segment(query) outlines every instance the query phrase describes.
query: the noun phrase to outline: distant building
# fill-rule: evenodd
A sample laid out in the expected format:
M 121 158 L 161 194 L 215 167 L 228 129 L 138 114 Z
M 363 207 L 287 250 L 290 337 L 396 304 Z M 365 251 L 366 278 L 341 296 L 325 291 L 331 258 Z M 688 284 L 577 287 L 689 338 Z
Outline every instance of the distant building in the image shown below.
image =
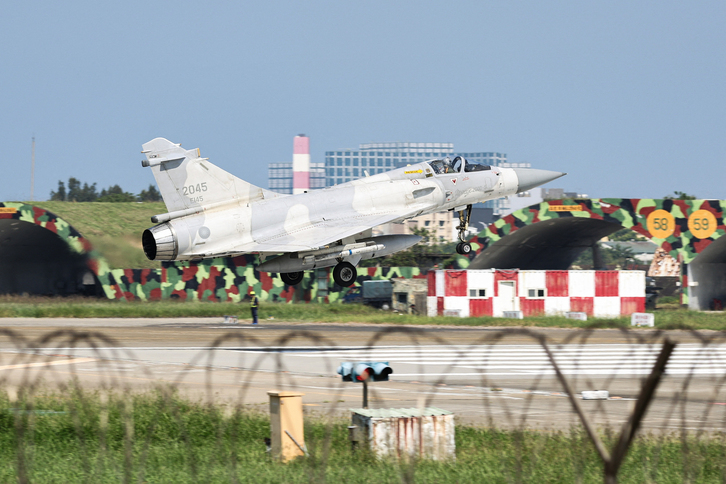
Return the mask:
M 293 187 L 292 166 L 292 162 L 287 163 L 270 163 L 268 166 L 268 188 L 273 191 L 288 194 L 292 194 Z
M 455 228 L 458 224 L 458 217 L 451 211 L 444 211 L 418 216 L 401 223 L 390 223 L 381 225 L 374 229 L 374 234 L 413 234 L 415 229 L 424 229 L 428 231 L 430 237 L 429 241 L 429 245 L 436 243 L 446 243 L 455 240 L 457 235 Z
M 523 208 L 533 205 L 541 203 L 546 200 L 551 200 L 581 198 L 588 198 L 588 195 L 574 192 L 566 192 L 561 188 L 544 188 L 538 187 L 531 190 L 513 195 L 507 197 L 507 207 L 498 215 L 503 216 Z
M 455 153 L 453 143 L 426 143 L 392 142 L 390 143 L 377 143 L 361 144 L 358 150 L 326 151 L 325 156 L 326 180 L 326 186 L 331 186 L 357 179 L 367 174 L 374 175 L 396 168 L 437 158 L 463 156 L 471 161 L 496 166 L 502 166 L 506 161 L 506 154 L 490 152 L 468 153 Z
M 544 201 L 541 188 L 535 188 L 528 191 L 515 194 L 507 197 L 508 207 L 498 215 L 503 216 L 523 208 L 533 205 L 541 203 Z
M 285 194 L 293 194 L 293 163 L 270 163 L 268 166 L 268 188 L 273 191 Z M 314 189 L 325 188 L 325 168 L 323 163 L 309 163 L 309 188 Z
M 392 223 L 380 225 L 373 230 L 376 235 L 387 234 L 413 234 L 415 229 L 426 229 L 430 235 L 429 245 L 436 243 L 444 243 L 456 241 L 458 237 L 458 232 L 455 228 L 459 225 L 458 212 L 450 211 L 445 211 L 415 217 L 402 223 Z M 498 218 L 493 215 L 493 208 L 474 207 L 471 216 L 468 237 L 472 236 L 482 230 L 489 224 L 494 222 Z
M 545 200 L 573 199 L 578 198 L 588 198 L 588 195 L 575 192 L 567 192 L 560 188 L 540 188 L 542 198 Z

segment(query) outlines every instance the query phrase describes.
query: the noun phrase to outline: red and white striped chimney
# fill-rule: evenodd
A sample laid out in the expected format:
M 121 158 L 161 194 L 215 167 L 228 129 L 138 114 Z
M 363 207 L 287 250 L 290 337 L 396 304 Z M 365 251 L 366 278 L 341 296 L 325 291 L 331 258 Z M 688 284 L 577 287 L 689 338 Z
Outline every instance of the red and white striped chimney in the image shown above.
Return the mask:
M 310 160 L 309 137 L 302 134 L 294 137 L 294 146 L 292 167 L 293 171 L 293 194 L 297 194 L 302 193 L 308 190 L 310 186 L 309 171 L 310 173 Z

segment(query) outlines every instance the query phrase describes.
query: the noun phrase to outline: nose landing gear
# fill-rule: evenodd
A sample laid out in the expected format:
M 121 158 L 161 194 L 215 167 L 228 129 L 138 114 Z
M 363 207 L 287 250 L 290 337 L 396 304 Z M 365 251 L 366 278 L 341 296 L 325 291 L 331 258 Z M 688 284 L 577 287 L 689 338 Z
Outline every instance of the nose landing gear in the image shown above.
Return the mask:
M 461 254 L 462 255 L 467 255 L 471 253 L 472 249 L 471 245 L 469 243 L 465 242 L 459 242 L 461 243 L 457 244 L 456 249 L 457 253 Z
M 458 231 L 458 237 L 461 242 L 456 245 L 456 252 L 462 255 L 467 255 L 471 253 L 472 249 L 471 245 L 465 240 L 466 232 L 467 232 L 471 216 L 472 206 L 471 204 L 467 205 L 466 209 L 458 212 L 459 216 L 459 224 L 456 228 Z

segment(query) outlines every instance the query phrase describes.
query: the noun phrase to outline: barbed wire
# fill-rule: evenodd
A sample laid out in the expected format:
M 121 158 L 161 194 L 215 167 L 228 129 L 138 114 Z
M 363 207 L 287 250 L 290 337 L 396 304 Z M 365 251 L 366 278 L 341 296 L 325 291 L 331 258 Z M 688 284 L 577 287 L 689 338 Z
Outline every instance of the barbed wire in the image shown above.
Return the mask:
M 0 390 L 7 408 L 0 422 L 8 448 L 0 457 L 13 460 L 10 475 L 19 482 L 43 482 L 44 438 L 74 448 L 76 481 L 94 482 L 100 477 L 121 482 L 145 482 L 158 468 L 157 457 L 160 435 L 169 435 L 189 481 L 210 480 L 215 468 L 197 455 L 201 434 L 214 436 L 211 456 L 228 481 L 243 481 L 249 455 L 234 450 L 255 438 L 254 453 L 264 446 L 241 422 L 256 428 L 267 420 L 260 389 L 307 389 L 311 394 L 320 393 L 307 418 L 324 426 L 310 441 L 309 466 L 293 480 L 325 481 L 338 451 L 351 396 L 359 388 L 340 380 L 335 371 L 344 357 L 372 361 L 391 355 L 414 376 L 392 376 L 403 387 L 389 391 L 384 384 L 370 386 L 373 406 L 386 407 L 388 401 L 413 402 L 417 408 L 454 405 L 459 422 L 499 432 L 493 439 L 512 443 L 503 474 L 508 481 L 529 482 L 546 463 L 552 442 L 567 447 L 574 481 L 587 482 L 590 454 L 597 456 L 604 482 L 616 482 L 638 439 L 646 439 L 650 450 L 645 458 L 638 453 L 641 476 L 657 481 L 658 471 L 672 458 L 673 446 L 678 444 L 681 480 L 701 479 L 706 465 L 715 483 L 726 480 L 724 432 L 726 425 L 726 350 L 724 333 L 610 330 L 605 351 L 601 331 L 591 329 L 562 332 L 556 341 L 545 333 L 528 329 L 489 330 L 462 344 L 454 344 L 435 330 L 395 326 L 380 328 L 362 344 L 354 347 L 337 345 L 333 338 L 312 330 L 291 330 L 270 341 L 250 333 L 231 331 L 221 335 L 186 359 L 180 357 L 166 362 L 150 361 L 103 332 L 62 329 L 31 339 L 9 328 L 0 328 Z M 397 480 L 413 481 L 422 461 L 398 465 Z M 203 432 L 193 422 L 191 406 L 210 418 Z M 608 390 L 608 397 L 587 401 L 583 392 Z M 202 388 L 202 402 L 195 402 L 189 387 Z M 176 368 L 160 378 L 158 366 Z M 531 438 L 531 432 L 552 436 L 543 439 Z M 488 452 L 504 452 L 495 446 Z

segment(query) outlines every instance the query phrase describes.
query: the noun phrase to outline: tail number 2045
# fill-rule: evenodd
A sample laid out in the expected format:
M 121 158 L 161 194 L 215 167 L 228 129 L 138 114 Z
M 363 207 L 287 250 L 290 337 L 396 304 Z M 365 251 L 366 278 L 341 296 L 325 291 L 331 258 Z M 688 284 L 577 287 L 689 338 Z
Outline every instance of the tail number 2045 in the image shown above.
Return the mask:
M 206 182 L 202 182 L 195 185 L 194 184 L 186 186 L 183 186 L 183 195 L 188 196 L 207 191 L 207 186 Z

